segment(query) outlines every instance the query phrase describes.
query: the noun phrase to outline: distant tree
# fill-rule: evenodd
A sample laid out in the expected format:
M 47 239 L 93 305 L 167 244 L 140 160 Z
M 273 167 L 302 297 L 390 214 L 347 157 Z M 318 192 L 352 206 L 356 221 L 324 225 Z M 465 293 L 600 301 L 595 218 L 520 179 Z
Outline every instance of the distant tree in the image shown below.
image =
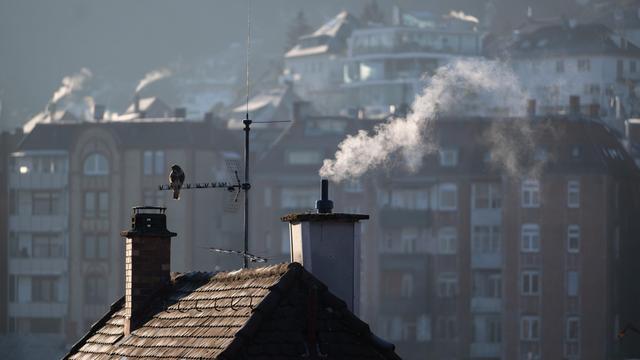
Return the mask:
M 310 33 L 312 29 L 308 24 L 307 19 L 304 12 L 301 9 L 297 14 L 293 21 L 289 26 L 287 33 L 287 38 L 286 49 L 287 51 L 294 47 L 298 42 L 299 38 Z
M 371 23 L 376 23 L 380 24 L 384 23 L 384 15 L 379 6 L 376 0 L 370 0 L 363 8 L 361 19 L 362 23 L 366 24 Z

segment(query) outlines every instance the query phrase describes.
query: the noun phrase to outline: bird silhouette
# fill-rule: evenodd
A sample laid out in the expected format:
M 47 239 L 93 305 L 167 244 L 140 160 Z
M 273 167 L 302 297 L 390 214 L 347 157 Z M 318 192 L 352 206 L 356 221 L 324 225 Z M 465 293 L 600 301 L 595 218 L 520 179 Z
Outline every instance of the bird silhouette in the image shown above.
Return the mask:
M 170 182 L 170 186 L 173 191 L 173 199 L 179 199 L 180 194 L 180 190 L 185 180 L 185 174 L 179 165 L 174 164 L 171 168 L 171 172 L 169 178 Z

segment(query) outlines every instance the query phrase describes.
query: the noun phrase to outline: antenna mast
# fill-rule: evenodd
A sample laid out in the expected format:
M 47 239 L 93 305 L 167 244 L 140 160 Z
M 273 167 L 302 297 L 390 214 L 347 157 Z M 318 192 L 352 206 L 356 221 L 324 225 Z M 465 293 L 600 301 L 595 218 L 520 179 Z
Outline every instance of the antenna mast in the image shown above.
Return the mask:
M 249 143 L 250 139 L 250 126 L 252 122 L 249 117 L 250 80 L 250 67 L 251 23 L 251 0 L 247 0 L 247 29 L 246 52 L 246 114 L 244 124 L 245 139 L 244 160 L 245 164 L 244 181 L 242 185 L 242 189 L 244 192 L 244 216 L 243 220 L 244 232 L 244 253 L 247 254 L 249 250 L 249 188 L 250 190 L 249 175 L 250 149 Z M 244 260 L 244 268 L 249 268 L 249 260 L 245 255 Z

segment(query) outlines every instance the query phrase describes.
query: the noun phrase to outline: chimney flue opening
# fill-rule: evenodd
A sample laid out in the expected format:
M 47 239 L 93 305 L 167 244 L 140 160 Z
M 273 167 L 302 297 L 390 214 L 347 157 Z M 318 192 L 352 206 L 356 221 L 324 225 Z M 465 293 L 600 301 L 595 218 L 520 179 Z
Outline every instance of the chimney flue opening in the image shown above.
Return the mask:
M 328 191 L 328 179 L 321 179 L 321 200 L 316 201 L 316 205 L 317 213 L 322 214 L 328 214 L 332 213 L 333 205 L 333 201 L 329 200 Z

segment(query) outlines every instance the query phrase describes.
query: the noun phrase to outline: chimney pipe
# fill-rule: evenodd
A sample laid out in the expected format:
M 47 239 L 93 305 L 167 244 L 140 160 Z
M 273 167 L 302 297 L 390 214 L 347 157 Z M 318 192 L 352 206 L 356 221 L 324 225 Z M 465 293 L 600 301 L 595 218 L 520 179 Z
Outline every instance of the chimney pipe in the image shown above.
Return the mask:
M 580 115 L 580 97 L 576 95 L 571 95 L 569 99 L 569 114 L 575 116 Z
M 97 122 L 99 122 L 103 120 L 105 111 L 105 105 L 95 104 L 93 113 L 94 115 L 94 120 Z
M 293 121 L 296 122 L 303 121 L 305 117 L 309 116 L 309 106 L 310 106 L 309 102 L 305 101 L 297 101 L 293 103 L 293 115 L 292 113 Z
M 368 219 L 369 215 L 337 213 L 332 213 L 333 202 L 328 199 L 328 181 L 322 179 L 322 199 L 316 203 L 318 213 L 289 214 L 280 219 L 289 223 L 290 233 L 291 261 L 299 263 L 331 289 L 334 294 L 345 301 L 349 309 L 357 315 L 359 307 L 360 280 L 360 220 Z
M 137 92 L 134 96 L 133 102 L 134 107 L 134 111 L 135 113 L 139 113 L 140 111 L 140 97 L 138 93 Z
M 527 116 L 530 117 L 535 117 L 536 115 L 536 100 L 534 99 L 529 99 L 527 102 Z
M 184 107 L 179 107 L 174 110 L 174 117 L 177 118 L 186 118 L 186 108 Z
M 171 238 L 178 234 L 166 230 L 166 207 L 134 207 L 131 222 L 132 226 L 130 230 L 121 232 L 122 237 L 126 237 L 125 254 L 125 311 L 124 332 L 127 336 L 138 327 L 144 320 L 145 311 L 159 290 L 170 281 L 170 260 Z
M 321 179 L 321 200 L 316 201 L 316 208 L 318 214 L 328 214 L 332 213 L 333 206 L 333 202 L 328 198 L 328 179 Z
M 52 121 L 54 123 L 57 110 L 57 104 L 54 102 L 50 102 L 47 107 L 47 111 L 49 115 L 51 123 Z

